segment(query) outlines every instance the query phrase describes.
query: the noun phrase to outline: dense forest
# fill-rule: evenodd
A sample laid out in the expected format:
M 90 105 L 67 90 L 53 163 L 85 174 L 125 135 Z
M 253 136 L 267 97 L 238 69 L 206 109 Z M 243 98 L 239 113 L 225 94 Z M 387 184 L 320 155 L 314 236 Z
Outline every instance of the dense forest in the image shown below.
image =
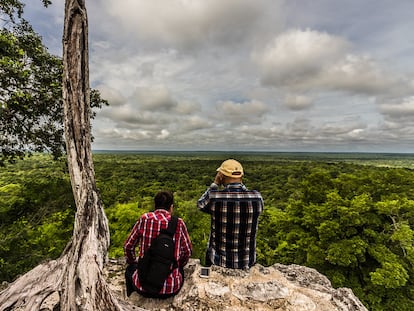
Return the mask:
M 149 153 L 94 153 L 94 161 L 97 183 L 109 222 L 111 233 L 110 257 L 123 257 L 122 244 L 139 215 L 153 208 L 153 196 L 160 190 L 172 190 L 175 195 L 175 213 L 186 222 L 193 244 L 193 257 L 203 259 L 209 231 L 209 217 L 196 209 L 196 202 L 214 178 L 215 170 L 224 159 L 235 156 L 245 167 L 244 183 L 251 189 L 259 190 L 265 199 L 265 209 L 260 221 L 257 245 L 258 262 L 266 266 L 276 263 L 305 265 L 316 269 L 327 276 L 335 287 L 350 287 L 370 310 L 414 310 L 414 232 L 414 157 L 409 155 L 342 154 L 224 153 Z M 9 281 L 46 259 L 58 257 L 72 234 L 75 208 L 65 160 L 53 161 L 46 155 L 35 155 L 15 164 L 0 168 L 0 281 Z

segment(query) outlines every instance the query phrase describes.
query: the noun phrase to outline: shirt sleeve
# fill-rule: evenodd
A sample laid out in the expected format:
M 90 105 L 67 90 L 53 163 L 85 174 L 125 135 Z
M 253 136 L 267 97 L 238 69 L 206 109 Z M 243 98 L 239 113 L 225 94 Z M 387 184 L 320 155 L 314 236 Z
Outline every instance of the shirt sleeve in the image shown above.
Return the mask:
M 136 246 L 139 242 L 141 237 L 140 230 L 140 228 L 142 224 L 142 218 L 140 218 L 135 224 L 128 237 L 124 244 L 124 252 L 126 259 L 126 263 L 131 264 L 136 263 Z
M 262 196 L 261 195 L 260 193 L 261 206 L 260 213 L 262 213 L 264 209 L 264 201 Z
M 213 182 L 210 186 L 200 198 L 197 202 L 197 205 L 198 209 L 202 211 L 207 213 L 211 213 L 210 206 L 210 192 L 213 190 L 217 190 L 218 188 L 218 186 L 214 183 Z
M 184 267 L 187 263 L 191 255 L 192 251 L 192 245 L 185 223 L 181 220 L 183 219 L 179 219 L 179 236 L 180 240 L 179 247 L 179 266 Z

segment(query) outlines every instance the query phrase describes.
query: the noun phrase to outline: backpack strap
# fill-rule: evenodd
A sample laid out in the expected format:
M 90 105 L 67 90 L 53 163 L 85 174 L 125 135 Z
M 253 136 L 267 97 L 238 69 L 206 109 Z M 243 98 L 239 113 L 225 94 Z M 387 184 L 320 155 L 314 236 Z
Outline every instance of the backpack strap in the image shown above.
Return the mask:
M 172 238 L 175 234 L 178 222 L 178 217 L 171 215 L 171 218 L 168 224 L 168 226 L 166 230 L 162 230 L 171 236 Z
M 178 217 L 171 215 L 171 218 L 168 224 L 168 228 L 161 231 L 166 233 L 173 238 L 175 234 L 178 222 Z M 178 266 L 178 264 L 175 258 L 174 257 L 173 269 L 177 268 Z

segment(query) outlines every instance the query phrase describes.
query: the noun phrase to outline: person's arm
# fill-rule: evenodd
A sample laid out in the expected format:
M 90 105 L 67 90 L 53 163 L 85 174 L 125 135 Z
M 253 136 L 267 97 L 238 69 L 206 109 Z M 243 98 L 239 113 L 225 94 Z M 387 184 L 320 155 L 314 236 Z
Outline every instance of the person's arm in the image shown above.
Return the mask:
M 139 229 L 141 226 L 142 219 L 140 218 L 136 223 L 130 233 L 127 239 L 124 244 L 124 252 L 126 259 L 127 264 L 132 264 L 136 263 L 136 252 L 135 250 L 138 243 L 140 239 L 140 231 Z
M 262 196 L 260 195 L 261 202 L 261 206 L 260 213 L 262 213 L 264 209 L 264 201 Z
M 210 196 L 210 191 L 214 190 L 218 190 L 220 185 L 223 183 L 223 176 L 221 172 L 218 172 L 215 177 L 214 181 L 207 189 L 197 202 L 197 206 L 199 210 L 204 211 L 202 212 L 210 213 L 210 210 L 209 205 L 210 201 L 209 194 Z
M 203 212 L 210 213 L 209 204 L 210 201 L 209 196 L 211 189 L 212 191 L 212 186 L 214 187 L 213 183 L 205 192 L 200 198 L 197 202 L 197 206 L 199 210 Z
M 179 238 L 180 236 L 179 263 L 181 267 L 183 267 L 187 264 L 192 252 L 192 245 L 185 223 L 181 220 L 183 219 L 179 219 Z

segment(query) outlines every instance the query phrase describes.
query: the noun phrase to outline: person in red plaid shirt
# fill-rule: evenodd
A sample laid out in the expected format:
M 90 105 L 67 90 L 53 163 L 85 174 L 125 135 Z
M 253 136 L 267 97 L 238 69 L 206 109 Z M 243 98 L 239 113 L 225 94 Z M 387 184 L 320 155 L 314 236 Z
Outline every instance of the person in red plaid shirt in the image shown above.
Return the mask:
M 175 258 L 178 265 L 165 280 L 163 287 L 159 293 L 154 295 L 145 292 L 140 283 L 137 269 L 136 246 L 139 245 L 139 253 L 138 257 L 142 258 L 150 246 L 153 239 L 160 234 L 161 229 L 167 229 L 173 210 L 173 193 L 166 191 L 161 191 L 154 198 L 155 211 L 143 214 L 137 221 L 124 244 L 124 251 L 128 266 L 125 273 L 128 297 L 134 290 L 145 297 L 158 298 L 167 298 L 173 296 L 178 293 L 182 286 L 184 281 L 184 273 L 183 269 L 191 256 L 192 246 L 186 226 L 182 219 L 178 218 L 177 228 L 174 236 L 175 246 Z

